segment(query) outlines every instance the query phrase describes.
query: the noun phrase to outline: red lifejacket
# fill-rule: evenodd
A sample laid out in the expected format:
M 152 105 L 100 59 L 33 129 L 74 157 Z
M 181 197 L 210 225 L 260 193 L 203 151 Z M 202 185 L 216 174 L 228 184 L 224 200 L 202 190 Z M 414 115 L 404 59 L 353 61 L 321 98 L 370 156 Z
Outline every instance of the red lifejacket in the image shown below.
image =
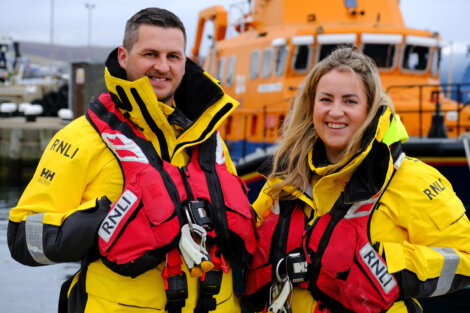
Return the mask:
M 103 94 L 91 102 L 86 116 L 118 160 L 122 169 L 125 183 L 122 195 L 112 206 L 99 231 L 99 247 L 105 264 L 113 270 L 123 275 L 136 276 L 156 266 L 163 261 L 167 252 L 178 245 L 181 227 L 188 222 L 182 208 L 193 201 L 204 206 L 212 224 L 211 230 L 208 234 L 214 244 L 218 246 L 223 256 L 242 265 L 246 264 L 254 253 L 256 241 L 254 223 L 254 214 L 246 195 L 246 187 L 241 179 L 228 171 L 223 156 L 216 132 L 207 140 L 191 149 L 191 159 L 187 166 L 179 168 L 160 158 L 153 146 L 135 126 L 127 120 L 115 105 L 109 94 Z
M 385 260 L 375 251 L 370 242 L 369 233 L 369 222 L 381 196 L 391 179 L 385 185 L 385 178 L 391 153 L 384 144 L 374 142 L 373 148 L 357 170 L 330 211 L 313 222 L 308 220 L 302 209 L 300 201 L 281 201 L 279 214 L 270 214 L 258 229 L 259 236 L 257 250 L 249 267 L 246 280 L 247 288 L 244 299 L 245 305 L 254 310 L 261 310 L 269 298 L 270 283 L 286 273 L 293 284 L 309 290 L 313 297 L 333 312 L 352 312 L 377 313 L 388 309 L 399 296 L 398 284 L 394 276 L 388 272 Z M 393 149 L 397 168 L 403 159 L 399 143 Z M 374 179 L 369 175 L 374 172 Z

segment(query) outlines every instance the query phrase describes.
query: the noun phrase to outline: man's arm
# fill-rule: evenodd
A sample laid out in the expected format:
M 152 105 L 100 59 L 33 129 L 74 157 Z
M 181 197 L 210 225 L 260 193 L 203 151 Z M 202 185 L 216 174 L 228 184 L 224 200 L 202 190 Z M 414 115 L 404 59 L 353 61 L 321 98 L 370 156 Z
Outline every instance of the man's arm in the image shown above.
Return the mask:
M 20 263 L 33 266 L 81 260 L 97 247 L 97 229 L 106 215 L 109 202 L 117 200 L 122 188 L 122 175 L 115 159 L 94 130 L 84 118 L 80 118 L 56 134 L 46 148 L 33 177 L 24 192 L 17 206 L 10 210 L 8 230 L 8 243 L 12 257 Z

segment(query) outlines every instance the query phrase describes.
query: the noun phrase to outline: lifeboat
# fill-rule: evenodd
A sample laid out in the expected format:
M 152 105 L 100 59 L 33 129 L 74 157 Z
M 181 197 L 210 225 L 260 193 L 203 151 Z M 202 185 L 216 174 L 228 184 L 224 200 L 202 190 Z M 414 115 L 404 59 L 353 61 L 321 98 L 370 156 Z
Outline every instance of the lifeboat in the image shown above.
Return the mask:
M 239 101 L 240 105 L 220 129 L 241 175 L 251 185 L 250 198 L 255 199 L 263 182 L 255 168 L 270 154 L 278 137 L 280 128 L 306 75 L 312 67 L 339 46 L 352 46 L 372 58 L 378 66 L 383 86 L 393 102 L 410 136 L 404 148 L 407 153 L 437 167 L 452 183 L 454 188 L 466 205 L 470 208 L 470 195 L 464 189 L 470 185 L 470 107 L 462 102 L 461 90 L 468 90 L 468 84 L 456 82 L 441 84 L 439 78 L 443 41 L 438 33 L 405 26 L 398 0 L 331 0 L 326 4 L 320 1 L 302 0 L 257 0 L 231 7 L 229 11 L 239 14 L 234 23 L 229 23 L 229 12 L 221 5 L 210 7 L 200 12 L 192 56 L 209 73 L 218 79 L 225 91 Z M 205 27 L 210 24 L 213 28 L 208 51 L 203 56 L 201 47 Z

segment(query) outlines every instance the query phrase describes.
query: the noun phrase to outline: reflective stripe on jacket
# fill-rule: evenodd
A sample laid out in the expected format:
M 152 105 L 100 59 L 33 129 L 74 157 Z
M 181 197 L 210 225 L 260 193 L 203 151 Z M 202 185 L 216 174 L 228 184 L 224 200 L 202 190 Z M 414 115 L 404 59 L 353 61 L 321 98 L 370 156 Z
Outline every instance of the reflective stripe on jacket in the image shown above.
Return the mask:
M 442 294 L 457 289 L 470 282 L 470 223 L 466 215 L 464 206 L 455 194 L 449 181 L 435 169 L 414 158 L 406 157 L 381 199 L 378 207 L 371 219 L 369 232 L 372 244 L 380 243 L 379 253 L 385 257 L 389 271 L 395 275 L 400 282 L 400 290 L 404 297 L 411 300 L 396 302 L 387 312 L 418 312 L 420 309 L 413 297 L 425 297 Z M 304 214 L 314 220 L 328 212 L 340 195 L 353 173 L 370 151 L 370 147 L 366 148 L 362 153 L 352 159 L 338 171 L 329 175 L 325 175 L 326 166 L 317 166 L 313 158 L 317 144 L 309 154 L 310 168 L 315 173 L 311 188 L 304 194 L 293 192 L 304 204 Z M 309 291 L 295 288 L 292 302 L 293 312 L 315 311 L 316 303 Z M 400 137 L 390 139 L 390 112 L 386 112 L 380 120 L 375 130 L 375 140 L 382 141 L 385 136 L 388 144 L 398 141 Z M 263 190 L 253 205 L 259 216 L 266 216 L 266 210 L 275 210 L 279 207 Z M 274 182 L 267 181 L 264 189 Z
M 23 264 L 35 266 L 60 262 L 85 261 L 81 271 L 75 275 L 69 290 L 69 307 L 75 312 L 147 312 L 164 311 L 166 300 L 163 278 L 161 274 L 164 264 L 133 279 L 113 273 L 97 257 L 97 229 L 107 213 L 97 209 L 97 201 L 105 195 L 112 203 L 117 200 L 123 189 L 123 176 L 117 160 L 85 117 L 80 117 L 58 132 L 47 146 L 34 175 L 16 207 L 11 210 L 9 218 L 8 243 L 13 257 Z M 227 116 L 234 110 L 238 103 L 223 92 L 217 82 L 188 59 L 181 87 L 176 92 L 175 99 L 178 109 L 171 108 L 158 101 L 147 77 L 131 82 L 116 74 L 123 69 L 117 68 L 116 50 L 107 59 L 105 78 L 108 90 L 125 115 L 151 142 L 160 156 L 176 166 L 185 166 L 189 160 L 186 150 L 210 137 Z M 239 312 L 240 308 L 233 289 L 232 275 L 232 271 L 223 275 L 221 290 L 216 297 L 218 312 Z M 198 279 L 188 279 L 188 298 L 183 312 L 193 312 L 197 301 Z M 191 121 L 186 129 L 177 136 L 174 127 L 167 120 L 178 119 L 178 110 L 182 110 Z M 224 144 L 226 166 L 230 172 L 236 173 Z M 132 96 L 133 90 L 137 90 L 140 97 L 138 101 Z M 183 265 L 186 276 L 190 278 L 189 270 Z

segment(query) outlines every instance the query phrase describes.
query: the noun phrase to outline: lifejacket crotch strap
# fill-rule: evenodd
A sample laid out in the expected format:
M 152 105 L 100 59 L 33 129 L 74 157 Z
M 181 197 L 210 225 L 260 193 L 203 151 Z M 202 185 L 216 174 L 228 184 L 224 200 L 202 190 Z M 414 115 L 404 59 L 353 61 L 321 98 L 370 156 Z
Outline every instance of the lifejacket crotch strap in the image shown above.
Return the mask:
M 229 273 L 229 267 L 226 263 L 223 255 L 217 247 L 217 245 L 213 245 L 210 253 L 212 261 L 215 267 L 211 270 L 203 273 L 204 274 L 200 277 L 199 292 L 199 298 L 194 313 L 206 313 L 209 311 L 215 310 L 217 305 L 215 297 L 220 291 L 222 280 L 223 273 Z
M 181 313 L 182 308 L 185 306 L 185 302 L 188 296 L 188 290 L 187 281 L 185 273 L 181 269 L 182 262 L 180 253 L 178 248 L 174 248 L 166 254 L 166 264 L 162 272 L 162 276 L 164 280 L 166 297 L 167 297 L 167 301 L 165 309 L 170 313 Z

